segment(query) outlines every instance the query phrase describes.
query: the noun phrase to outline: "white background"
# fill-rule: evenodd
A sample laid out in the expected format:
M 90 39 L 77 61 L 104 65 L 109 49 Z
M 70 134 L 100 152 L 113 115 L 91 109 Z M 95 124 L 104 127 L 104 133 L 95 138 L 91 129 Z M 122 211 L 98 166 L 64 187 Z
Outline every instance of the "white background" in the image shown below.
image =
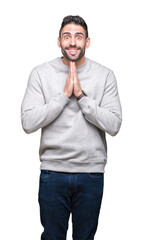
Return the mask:
M 123 110 L 123 123 L 119 134 L 115 137 L 107 136 L 108 144 L 108 163 L 106 167 L 104 196 L 100 216 L 98 229 L 95 239 L 98 240 L 108 239 L 113 240 L 119 240 L 123 239 L 138 240 L 143 239 L 142 227 L 143 221 L 143 209 L 142 205 L 143 201 L 142 187 L 143 183 L 143 163 L 143 156 L 142 152 L 143 146 L 142 136 L 143 132 L 143 113 L 142 115 L 143 104 L 142 88 L 143 76 L 143 9 L 141 5 L 141 0 L 96 0 L 92 1 L 74 0 L 70 1 L 26 0 L 5 0 L 0 3 L 0 84 L 1 91 L 0 96 L 0 137 L 1 135 L 0 167 L 0 239 L 6 240 L 10 239 L 19 240 L 38 240 L 42 231 L 39 214 L 38 195 L 39 173 L 40 164 L 38 154 L 40 139 L 40 131 L 29 135 L 25 134 L 21 126 L 20 113 L 20 109 L 27 83 L 28 77 L 33 67 L 62 55 L 57 45 L 57 41 L 58 33 L 63 17 L 70 14 L 77 15 L 81 15 L 87 22 L 91 39 L 91 47 L 86 51 L 86 56 L 108 67 L 113 70 L 116 76 Z M 72 236 L 71 219 L 70 219 L 67 239 L 71 240 Z

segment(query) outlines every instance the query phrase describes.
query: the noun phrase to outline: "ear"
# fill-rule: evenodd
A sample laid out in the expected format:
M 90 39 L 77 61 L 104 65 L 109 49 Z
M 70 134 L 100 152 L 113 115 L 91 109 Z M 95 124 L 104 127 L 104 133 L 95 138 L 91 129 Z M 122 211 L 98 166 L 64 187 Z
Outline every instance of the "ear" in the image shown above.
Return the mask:
M 58 37 L 57 42 L 59 48 L 61 48 L 60 37 Z
M 89 48 L 90 44 L 90 40 L 89 36 L 86 40 L 86 48 Z

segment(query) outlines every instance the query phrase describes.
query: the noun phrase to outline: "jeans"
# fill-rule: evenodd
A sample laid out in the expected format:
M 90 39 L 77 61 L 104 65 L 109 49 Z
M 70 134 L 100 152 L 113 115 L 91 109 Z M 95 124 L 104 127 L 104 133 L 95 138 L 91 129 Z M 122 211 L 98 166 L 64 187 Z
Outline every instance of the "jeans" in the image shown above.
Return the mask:
M 97 229 L 98 221 L 102 198 L 103 193 L 104 175 L 103 173 L 72 173 L 58 172 L 47 170 L 41 170 L 40 176 L 39 191 L 39 201 L 41 222 L 44 228 L 44 231 L 41 236 L 41 240 L 66 240 L 66 236 L 68 228 L 68 223 L 70 212 L 72 215 L 72 234 L 73 240 L 93 240 Z

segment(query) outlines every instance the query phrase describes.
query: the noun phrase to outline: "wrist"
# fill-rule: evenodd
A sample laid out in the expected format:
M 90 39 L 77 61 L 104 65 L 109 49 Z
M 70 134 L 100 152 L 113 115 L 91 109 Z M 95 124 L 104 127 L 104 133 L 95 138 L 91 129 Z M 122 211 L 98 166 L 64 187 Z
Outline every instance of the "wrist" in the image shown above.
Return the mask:
M 79 100 L 84 97 L 87 96 L 83 90 L 82 89 L 82 93 L 77 97 L 76 96 L 77 100 Z
M 71 96 L 71 94 L 68 94 L 68 93 L 64 91 L 63 93 L 65 94 L 67 98 L 70 98 Z

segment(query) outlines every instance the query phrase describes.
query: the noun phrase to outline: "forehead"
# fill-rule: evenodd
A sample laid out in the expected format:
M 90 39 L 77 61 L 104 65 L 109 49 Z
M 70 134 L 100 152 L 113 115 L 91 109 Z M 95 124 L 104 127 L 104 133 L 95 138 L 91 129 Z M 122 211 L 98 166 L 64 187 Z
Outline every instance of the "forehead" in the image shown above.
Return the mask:
M 64 32 L 68 32 L 72 34 L 75 34 L 76 32 L 80 32 L 84 35 L 85 35 L 85 31 L 83 27 L 79 25 L 75 24 L 71 24 L 73 23 L 69 24 L 68 24 L 64 26 L 61 32 L 62 35 Z

